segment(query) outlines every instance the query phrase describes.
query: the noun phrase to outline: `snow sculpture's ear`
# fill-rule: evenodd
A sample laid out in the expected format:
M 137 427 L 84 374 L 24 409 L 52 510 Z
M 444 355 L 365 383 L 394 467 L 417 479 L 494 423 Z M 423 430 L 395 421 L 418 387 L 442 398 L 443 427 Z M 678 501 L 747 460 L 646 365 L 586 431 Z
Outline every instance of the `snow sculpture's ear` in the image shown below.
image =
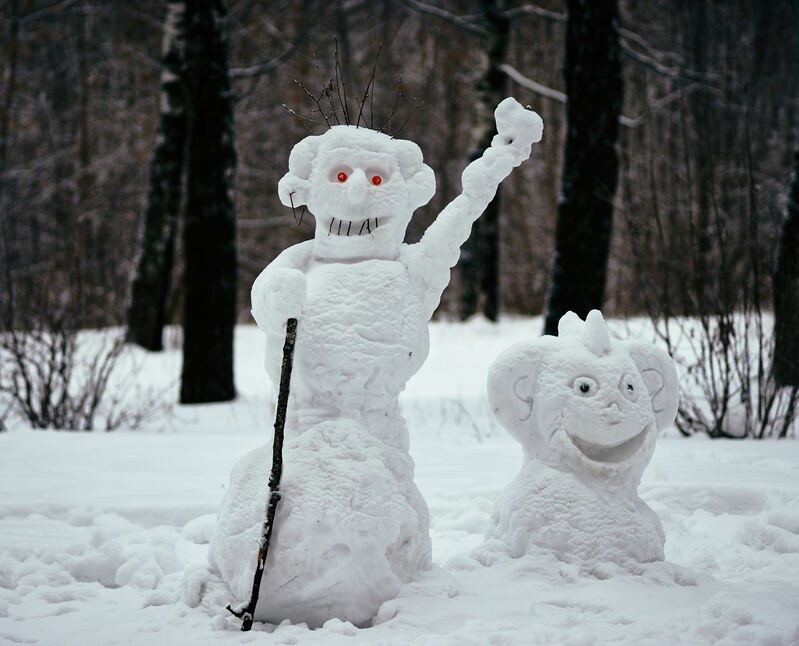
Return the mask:
M 515 343 L 500 354 L 489 368 L 487 383 L 487 398 L 492 411 L 504 428 L 510 432 L 513 437 L 522 442 L 524 437 L 529 435 L 535 424 L 535 419 L 533 415 L 534 397 L 537 384 L 538 373 L 544 354 L 552 349 L 557 340 L 553 337 L 543 337 L 533 341 L 523 341 Z
M 637 367 L 649 392 L 656 421 L 659 430 L 671 425 L 676 417 L 679 400 L 679 385 L 675 365 L 669 354 L 660 348 L 643 341 L 629 341 L 624 344 L 628 345 L 629 353 Z
M 430 201 L 435 192 L 435 176 L 433 170 L 423 162 L 422 152 L 418 145 L 413 142 L 405 140 L 394 140 L 394 148 L 400 171 L 409 189 L 408 200 L 412 211 Z
M 321 136 L 309 136 L 297 143 L 292 150 L 289 157 L 289 172 L 278 182 L 278 195 L 282 204 L 288 207 L 297 207 L 307 204 L 310 182 L 310 177 L 319 148 Z

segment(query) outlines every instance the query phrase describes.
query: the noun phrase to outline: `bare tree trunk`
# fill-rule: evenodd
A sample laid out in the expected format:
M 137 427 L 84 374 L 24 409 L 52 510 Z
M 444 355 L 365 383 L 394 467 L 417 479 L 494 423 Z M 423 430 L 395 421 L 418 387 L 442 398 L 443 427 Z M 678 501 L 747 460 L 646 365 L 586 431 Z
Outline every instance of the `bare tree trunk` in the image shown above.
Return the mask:
M 18 0 L 12 0 L 7 10 L 9 15 L 7 36 L 8 50 L 8 59 L 3 68 L 3 99 L 0 111 L 0 235 L 0 257 L 3 263 L 0 284 L 3 288 L 0 292 L 0 304 L 4 313 L 0 323 L 0 330 L 14 330 L 14 296 L 12 282 L 11 269 L 14 264 L 12 257 L 15 251 L 12 241 L 11 220 L 14 215 L 13 190 L 10 179 L 6 176 L 8 153 L 8 146 L 13 100 L 16 88 L 16 78 L 19 46 L 18 42 L 20 25 Z
M 583 318 L 592 308 L 601 308 L 604 296 L 615 193 L 618 173 L 617 139 L 622 100 L 622 84 L 619 41 L 617 31 L 618 9 L 616 0 L 570 0 L 566 39 L 565 81 L 568 103 L 564 169 L 556 229 L 556 238 L 545 324 L 545 334 L 556 334 L 559 318 L 570 309 Z
M 232 98 L 228 68 L 226 28 L 227 7 L 223 0 L 188 0 L 186 16 L 186 55 L 189 92 L 189 128 L 190 138 L 187 181 L 185 232 L 185 301 L 183 362 L 180 403 L 197 403 L 232 400 L 235 396 L 233 373 L 233 336 L 236 317 L 236 283 L 237 275 L 235 213 L 233 194 L 236 159 L 234 140 Z
M 168 2 L 164 31 L 161 77 L 161 94 L 159 124 L 155 150 L 151 162 L 149 192 L 137 272 L 132 285 L 131 299 L 127 315 L 127 340 L 152 351 L 163 350 L 162 333 L 167 320 L 167 304 L 170 293 L 174 260 L 177 225 L 180 212 L 187 131 L 186 114 L 186 91 L 184 75 L 185 51 L 185 21 L 186 3 L 182 0 Z
M 491 321 L 498 320 L 500 307 L 500 188 L 495 197 L 473 226 L 472 234 L 463 247 L 459 264 L 461 288 L 460 317 L 463 321 L 480 310 Z M 476 86 L 477 98 L 475 102 L 475 127 L 474 148 L 470 156 L 470 162 L 479 157 L 490 145 L 496 131 L 493 115 L 494 108 L 506 96 L 506 76 L 499 67 L 506 62 L 510 32 L 510 20 L 505 14 L 506 0 L 481 0 L 483 18 L 480 23 L 484 30 L 483 41 L 485 49 L 486 67 Z
M 785 218 L 782 225 L 776 264 L 773 276 L 773 290 L 775 325 L 775 346 L 773 370 L 776 381 L 779 386 L 788 386 L 799 387 L 799 143 L 794 153 L 793 172 Z

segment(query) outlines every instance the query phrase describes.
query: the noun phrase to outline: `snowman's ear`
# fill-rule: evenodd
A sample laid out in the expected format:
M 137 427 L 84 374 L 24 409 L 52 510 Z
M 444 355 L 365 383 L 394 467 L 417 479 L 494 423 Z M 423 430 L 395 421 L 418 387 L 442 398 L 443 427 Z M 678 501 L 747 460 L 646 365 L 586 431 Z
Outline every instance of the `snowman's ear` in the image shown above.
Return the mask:
M 418 145 L 411 141 L 400 139 L 396 139 L 392 141 L 393 145 L 393 151 L 396 156 L 401 174 L 407 180 L 411 179 L 424 165 L 422 152 Z
M 487 383 L 487 397 L 492 411 L 504 428 L 519 440 L 530 433 L 536 423 L 533 415 L 534 397 L 537 385 L 538 375 L 544 355 L 553 349 L 553 343 L 558 343 L 554 337 L 543 337 L 533 341 L 523 341 L 515 343 L 500 354 L 489 368 Z
M 394 151 L 397 158 L 400 172 L 409 188 L 409 204 L 413 210 L 427 203 L 434 195 L 436 182 L 433 170 L 423 162 L 422 152 L 418 145 L 413 142 L 405 140 L 394 140 Z
M 677 413 L 679 401 L 679 388 L 678 379 L 674 362 L 667 352 L 651 344 L 640 341 L 629 341 L 629 353 L 638 369 L 649 393 L 658 429 L 662 429 L 673 423 Z
M 292 150 L 289 157 L 289 172 L 278 182 L 278 194 L 281 201 L 285 206 L 295 207 L 307 204 L 308 194 L 310 187 L 310 178 L 319 148 L 321 136 L 309 136 L 297 143 Z

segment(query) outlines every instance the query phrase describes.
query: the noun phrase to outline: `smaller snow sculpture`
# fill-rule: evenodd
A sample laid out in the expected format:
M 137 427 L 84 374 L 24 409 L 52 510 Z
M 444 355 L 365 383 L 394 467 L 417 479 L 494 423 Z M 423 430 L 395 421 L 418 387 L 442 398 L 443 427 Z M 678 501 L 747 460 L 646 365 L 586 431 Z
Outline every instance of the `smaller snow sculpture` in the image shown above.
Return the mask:
M 645 562 L 664 559 L 664 533 L 657 515 L 638 497 L 637 488 L 642 474 L 653 453 L 658 431 L 674 422 L 678 401 L 678 385 L 674 364 L 666 352 L 644 341 L 612 341 L 601 313 L 593 309 L 584 321 L 570 311 L 559 322 L 559 335 L 517 343 L 501 353 L 490 368 L 486 392 L 494 413 L 509 433 L 523 445 L 524 463 L 520 473 L 499 498 L 485 542 L 475 554 L 486 563 L 497 550 L 518 558 L 534 547 L 552 550 L 559 558 L 622 563 L 630 560 Z
M 298 318 L 291 391 L 286 422 L 285 466 L 275 524 L 254 619 L 278 623 L 285 619 L 315 627 L 335 618 L 366 626 L 384 601 L 395 597 L 401 585 L 432 564 L 427 507 L 414 482 L 407 429 L 397 400 L 408 379 L 422 366 L 429 349 L 428 324 L 473 225 L 509 173 L 530 156 L 532 144 L 541 139 L 543 125 L 539 116 L 508 97 L 495 110 L 497 133 L 488 149 L 462 172 L 463 192 L 442 211 L 417 244 L 402 242 L 413 211 L 429 201 L 435 192 L 435 177 L 415 143 L 351 125 L 336 125 L 322 135 L 306 137 L 291 150 L 288 171 L 277 187 L 284 206 L 307 206 L 317 222 L 314 238 L 284 250 L 257 278 L 252 289 L 252 315 L 267 337 L 266 370 L 277 384 L 287 318 Z M 254 560 L 267 492 L 269 452 L 265 446 L 244 456 L 234 468 L 209 551 L 209 560 L 237 600 L 249 599 L 253 578 Z

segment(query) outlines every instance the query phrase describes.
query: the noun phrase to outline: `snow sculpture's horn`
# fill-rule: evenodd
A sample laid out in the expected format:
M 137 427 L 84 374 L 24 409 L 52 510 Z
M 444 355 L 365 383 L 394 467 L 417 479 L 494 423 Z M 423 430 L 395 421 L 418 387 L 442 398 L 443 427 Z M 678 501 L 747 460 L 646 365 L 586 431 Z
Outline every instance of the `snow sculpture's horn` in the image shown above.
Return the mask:
M 558 323 L 558 337 L 577 335 L 584 329 L 584 323 L 574 311 L 567 311 L 560 319 Z
M 597 356 L 601 356 L 610 353 L 611 349 L 609 333 L 605 320 L 599 310 L 591 310 L 586 317 L 583 335 L 584 346 Z

